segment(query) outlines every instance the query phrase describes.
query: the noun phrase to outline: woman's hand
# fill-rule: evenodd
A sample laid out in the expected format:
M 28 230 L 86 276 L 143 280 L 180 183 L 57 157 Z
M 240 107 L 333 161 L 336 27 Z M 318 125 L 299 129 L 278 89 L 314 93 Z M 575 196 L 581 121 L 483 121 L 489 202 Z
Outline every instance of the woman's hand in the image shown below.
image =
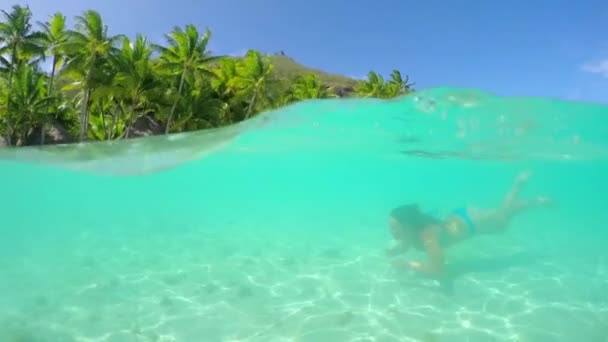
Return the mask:
M 396 260 L 392 262 L 393 266 L 399 269 L 403 269 L 412 271 L 421 274 L 428 276 L 438 276 L 442 274 L 442 269 L 429 264 L 417 261 Z
M 421 262 L 415 261 L 409 261 L 407 262 L 406 263 L 406 267 L 410 269 L 417 270 L 421 270 L 419 269 L 423 268 L 423 264 Z
M 392 257 L 403 253 L 407 250 L 406 249 L 403 244 L 404 243 L 399 242 L 386 249 L 385 248 L 385 252 L 388 257 Z
M 416 270 L 421 268 L 422 267 L 422 263 L 416 261 L 396 260 L 392 262 L 392 263 L 394 267 L 404 269 L 409 269 Z

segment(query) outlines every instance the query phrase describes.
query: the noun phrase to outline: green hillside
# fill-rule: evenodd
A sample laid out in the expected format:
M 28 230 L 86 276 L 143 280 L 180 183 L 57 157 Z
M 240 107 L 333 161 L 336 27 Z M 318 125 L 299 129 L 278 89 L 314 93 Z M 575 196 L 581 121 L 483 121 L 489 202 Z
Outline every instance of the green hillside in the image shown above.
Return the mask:
M 274 73 L 277 78 L 293 81 L 299 76 L 302 76 L 308 74 L 314 74 L 318 76 L 320 81 L 333 88 L 336 94 L 340 96 L 347 96 L 353 94 L 356 86 L 359 81 L 342 75 L 329 73 L 324 71 L 307 67 L 299 63 L 289 56 L 281 54 L 270 55 L 274 69 Z

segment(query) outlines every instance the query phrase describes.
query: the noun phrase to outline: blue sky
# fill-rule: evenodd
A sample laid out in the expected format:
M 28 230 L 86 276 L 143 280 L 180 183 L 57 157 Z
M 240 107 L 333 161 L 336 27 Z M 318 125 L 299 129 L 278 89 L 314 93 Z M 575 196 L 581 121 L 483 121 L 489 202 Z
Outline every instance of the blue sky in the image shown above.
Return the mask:
M 46 0 L 14 1 L 0 0 L 0 8 L 7 9 L 15 3 L 28 4 L 34 12 L 36 20 L 44 19 L 57 10 L 72 18 L 87 8 L 100 11 L 113 33 L 133 35 L 138 32 L 146 34 L 151 40 L 160 41 L 173 26 L 194 23 L 202 29 L 209 27 L 213 34 L 211 49 L 218 54 L 241 53 L 250 47 L 269 53 L 283 51 L 305 65 L 360 78 L 372 69 L 387 75 L 394 67 L 409 75 L 419 89 L 441 86 L 477 88 L 508 96 L 539 96 L 584 101 L 608 103 L 608 0 L 522 0 L 500 1 L 472 0 L 426 0 L 422 1 L 396 0 L 299 0 L 68 0 L 52 1 Z

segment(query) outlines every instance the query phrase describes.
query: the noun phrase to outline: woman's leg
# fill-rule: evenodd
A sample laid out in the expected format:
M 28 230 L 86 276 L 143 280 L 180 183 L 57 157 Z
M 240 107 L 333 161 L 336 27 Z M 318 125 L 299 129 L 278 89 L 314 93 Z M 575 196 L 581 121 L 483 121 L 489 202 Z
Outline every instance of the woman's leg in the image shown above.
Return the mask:
M 501 209 L 502 213 L 507 220 L 509 220 L 514 216 L 519 214 L 524 211 L 537 208 L 545 207 L 553 205 L 553 201 L 549 197 L 543 196 L 538 196 L 536 199 L 524 200 L 519 199 L 519 195 L 525 185 L 531 176 L 531 172 L 525 171 L 518 175 L 511 190 L 510 190 L 506 196 Z
M 519 174 L 516 178 L 512 187 L 505 197 L 503 204 L 503 208 L 509 208 L 514 205 L 518 198 L 520 193 L 524 186 L 527 182 L 531 175 L 531 172 L 525 171 Z
M 523 211 L 536 208 L 547 207 L 553 205 L 553 202 L 551 198 L 544 196 L 540 196 L 536 198 L 531 200 L 520 200 L 513 203 L 507 208 L 508 213 L 511 217 L 518 214 Z
M 520 200 L 519 196 L 524 186 L 532 173 L 526 171 L 519 174 L 510 190 L 506 195 L 502 206 L 495 209 L 487 210 L 470 207 L 468 209 L 469 214 L 478 227 L 480 232 L 492 233 L 495 232 L 501 232 L 507 229 L 512 218 L 526 210 L 548 206 L 554 203 L 547 197 L 539 197 L 529 200 Z

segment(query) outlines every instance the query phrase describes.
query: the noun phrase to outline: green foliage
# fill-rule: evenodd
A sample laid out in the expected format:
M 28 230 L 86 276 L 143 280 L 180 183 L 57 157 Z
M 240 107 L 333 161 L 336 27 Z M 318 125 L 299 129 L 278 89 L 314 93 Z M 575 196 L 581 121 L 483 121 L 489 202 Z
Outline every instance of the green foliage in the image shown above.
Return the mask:
M 14 111 L 12 114 L 13 132 L 20 142 L 24 142 L 31 127 L 35 123 L 44 121 L 45 110 L 51 102 L 52 98 L 48 97 L 45 82 L 47 78 L 32 66 L 24 64 L 20 64 L 15 71 L 12 87 L 9 96 L 11 107 Z
M 269 109 L 308 99 L 323 99 L 345 96 L 389 98 L 413 92 L 407 78 L 403 79 L 398 71 L 393 72 L 388 82 L 375 72 L 370 72 L 368 80 L 360 82 L 350 78 L 304 67 L 285 55 L 266 55 L 254 50 L 239 58 L 216 56 L 208 49 L 212 31 L 206 29 L 201 32 L 193 24 L 175 28 L 165 36 L 165 45 L 150 44 L 143 35 L 136 35 L 133 40 L 121 35 L 111 35 L 98 12 L 89 9 L 75 18 L 74 28 L 67 28 L 65 15 L 56 13 L 37 25 L 38 31 L 32 24 L 32 14 L 28 7 L 15 5 L 8 11 L 3 11 L 0 23 L 0 136 L 10 145 L 45 143 L 46 127 L 60 125 L 71 134 L 72 140 L 107 140 L 128 138 L 138 135 L 136 127 L 151 121 L 168 133 L 212 128 L 231 124 L 248 118 Z M 46 60 L 51 70 L 44 72 L 39 67 Z
M 14 5 L 11 12 L 1 10 L 5 20 L 0 23 L 0 42 L 3 44 L 0 47 L 0 61 L 3 73 L 7 80 L 8 91 L 3 92 L 5 96 L 4 108 L 5 112 L 3 116 L 5 126 L 3 130 L 8 144 L 12 144 L 15 132 L 13 122 L 18 113 L 12 105 L 12 98 L 13 78 L 19 65 L 29 62 L 30 59 L 38 60 L 43 51 L 39 43 L 42 33 L 38 32 L 33 32 L 31 23 L 32 13 L 28 7 L 23 7 L 18 5 Z
M 393 70 L 390 81 L 386 82 L 382 76 L 372 71 L 369 72 L 367 80 L 362 81 L 357 87 L 356 90 L 357 94 L 362 97 L 387 98 L 392 98 L 408 94 L 413 91 L 413 84 L 408 83 L 409 79 L 406 75 L 405 81 L 402 78 L 401 73 L 397 70 Z
M 310 99 L 323 99 L 337 97 L 332 91 L 332 89 L 320 81 L 318 76 L 314 74 L 310 74 L 303 76 L 298 76 L 286 93 L 284 100 L 285 103 L 288 103 Z
M 245 115 L 245 119 L 252 115 L 254 111 L 259 111 L 263 108 L 268 107 L 273 103 L 274 99 L 272 92 L 273 81 L 271 78 L 273 67 L 268 57 L 264 57 L 257 51 L 249 50 L 246 55 L 245 58 L 239 61 L 236 66 L 236 76 L 233 80 L 233 85 L 236 90 L 238 95 L 245 99 L 247 106 Z

